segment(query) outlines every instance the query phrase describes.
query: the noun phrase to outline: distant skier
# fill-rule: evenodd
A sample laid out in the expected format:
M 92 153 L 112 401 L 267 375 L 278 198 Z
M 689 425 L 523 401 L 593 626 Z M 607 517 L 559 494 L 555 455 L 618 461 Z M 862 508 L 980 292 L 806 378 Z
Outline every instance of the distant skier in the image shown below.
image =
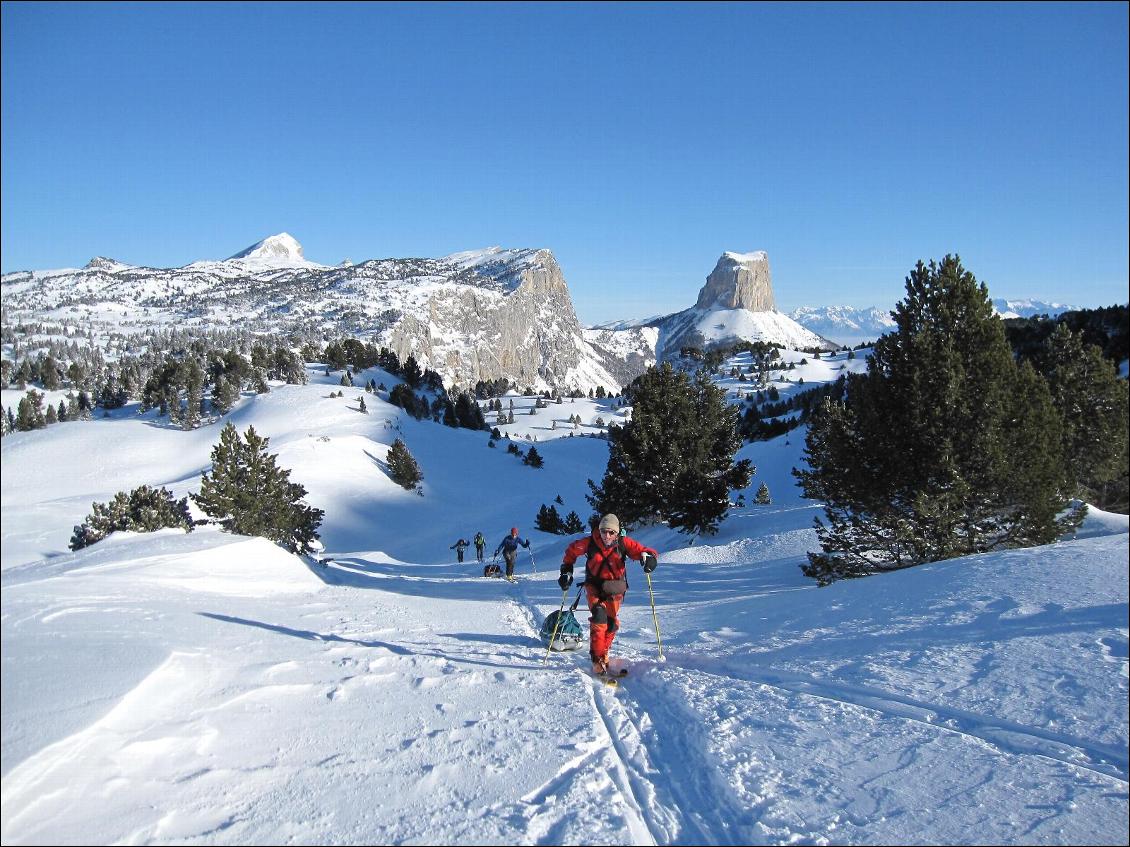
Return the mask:
M 461 537 L 456 543 L 452 545 L 449 549 L 455 549 L 457 553 L 457 557 L 458 563 L 463 563 L 464 559 L 464 551 L 469 544 L 470 543 Z
M 585 578 L 582 584 L 585 588 L 590 612 L 590 655 L 594 675 L 608 673 L 609 651 L 619 626 L 618 612 L 628 586 L 626 576 L 626 559 L 630 558 L 640 561 L 645 572 L 650 574 L 658 565 L 657 551 L 643 545 L 629 537 L 620 535 L 620 524 L 616 515 L 610 513 L 604 516 L 588 537 L 571 542 L 565 550 L 558 583 L 564 592 L 573 583 L 573 567 L 578 557 L 586 556 Z
M 530 542 L 519 537 L 518 529 L 514 526 L 508 535 L 500 542 L 493 555 L 497 556 L 501 550 L 506 564 L 506 571 L 505 575 L 508 580 L 513 580 L 514 569 L 517 555 L 517 549 L 519 545 L 529 550 Z
M 474 542 L 477 558 L 480 563 L 484 562 L 486 540 L 481 531 L 475 533 Z

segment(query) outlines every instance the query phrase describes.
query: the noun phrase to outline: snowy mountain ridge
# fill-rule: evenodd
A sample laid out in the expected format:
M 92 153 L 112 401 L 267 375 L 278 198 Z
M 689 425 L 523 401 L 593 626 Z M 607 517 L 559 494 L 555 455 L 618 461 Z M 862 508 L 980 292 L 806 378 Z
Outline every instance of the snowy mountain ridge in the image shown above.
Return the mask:
M 84 268 L 10 273 L 2 278 L 5 313 L 13 321 L 69 321 L 128 333 L 144 327 L 217 328 L 238 327 L 259 333 L 290 333 L 314 339 L 347 335 L 387 346 L 403 360 L 413 355 L 423 368 L 435 369 L 449 386 L 471 387 L 480 380 L 506 379 L 535 389 L 590 390 L 600 385 L 615 393 L 643 369 L 633 370 L 585 339 L 561 271 L 551 250 L 490 248 L 461 252 L 437 259 L 378 259 L 332 267 L 307 261 L 298 242 L 286 232 L 262 240 L 224 261 L 203 260 L 173 269 L 144 268 L 98 257 Z
M 874 341 L 880 336 L 896 328 L 889 309 L 875 307 L 859 308 L 840 305 L 818 307 L 802 306 L 789 313 L 789 318 L 818 334 L 848 346 Z M 1030 299 L 1013 300 L 1000 298 L 992 300 L 994 310 L 1002 319 L 1031 317 L 1043 315 L 1054 317 L 1064 312 L 1077 310 L 1081 307 Z

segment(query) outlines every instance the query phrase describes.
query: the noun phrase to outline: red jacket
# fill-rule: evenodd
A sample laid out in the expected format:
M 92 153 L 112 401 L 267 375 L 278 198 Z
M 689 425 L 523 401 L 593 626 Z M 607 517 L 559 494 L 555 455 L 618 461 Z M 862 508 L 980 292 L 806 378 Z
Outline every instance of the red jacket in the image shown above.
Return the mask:
M 562 564 L 562 570 L 571 573 L 576 560 L 582 556 L 589 556 L 586 567 L 586 581 L 591 577 L 595 580 L 611 580 L 624 579 L 626 574 L 626 564 L 620 552 L 621 545 L 628 557 L 640 561 L 644 553 L 648 553 L 658 558 L 658 553 L 653 549 L 645 546 L 627 536 L 621 537 L 610 545 L 605 545 L 599 531 L 594 529 L 589 537 L 579 539 L 569 544 L 565 551 Z

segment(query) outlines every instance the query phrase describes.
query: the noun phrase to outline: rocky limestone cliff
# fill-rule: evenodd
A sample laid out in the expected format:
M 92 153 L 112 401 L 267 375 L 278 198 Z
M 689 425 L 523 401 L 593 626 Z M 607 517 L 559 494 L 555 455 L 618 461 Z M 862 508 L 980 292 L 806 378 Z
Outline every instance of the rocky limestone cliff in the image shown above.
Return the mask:
M 700 291 L 696 307 L 703 310 L 734 309 L 740 308 L 753 312 L 764 312 L 775 311 L 775 306 L 768 257 L 765 251 L 743 254 L 724 252 Z
M 608 390 L 619 390 L 619 382 L 602 366 L 585 340 L 562 271 L 549 250 L 499 252 L 497 260 L 484 263 L 479 255 L 465 254 L 449 258 L 451 275 L 464 284 L 439 284 L 403 315 L 387 334 L 388 346 L 403 359 L 411 354 L 443 375 L 448 383 L 470 388 L 478 381 L 504 377 L 521 386 L 529 386 L 535 389 L 604 386 Z M 502 286 L 465 284 L 474 281 L 459 272 L 470 270 L 473 278 L 489 279 Z

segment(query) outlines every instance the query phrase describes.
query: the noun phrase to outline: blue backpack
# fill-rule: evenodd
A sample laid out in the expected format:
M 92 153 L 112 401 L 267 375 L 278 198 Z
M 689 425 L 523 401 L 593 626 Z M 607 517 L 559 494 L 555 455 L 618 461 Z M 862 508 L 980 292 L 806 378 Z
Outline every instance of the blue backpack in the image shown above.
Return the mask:
M 551 650 L 562 651 L 578 649 L 584 643 L 584 633 L 571 608 L 559 611 L 554 611 L 549 614 L 543 623 L 539 634 L 542 642 Z

